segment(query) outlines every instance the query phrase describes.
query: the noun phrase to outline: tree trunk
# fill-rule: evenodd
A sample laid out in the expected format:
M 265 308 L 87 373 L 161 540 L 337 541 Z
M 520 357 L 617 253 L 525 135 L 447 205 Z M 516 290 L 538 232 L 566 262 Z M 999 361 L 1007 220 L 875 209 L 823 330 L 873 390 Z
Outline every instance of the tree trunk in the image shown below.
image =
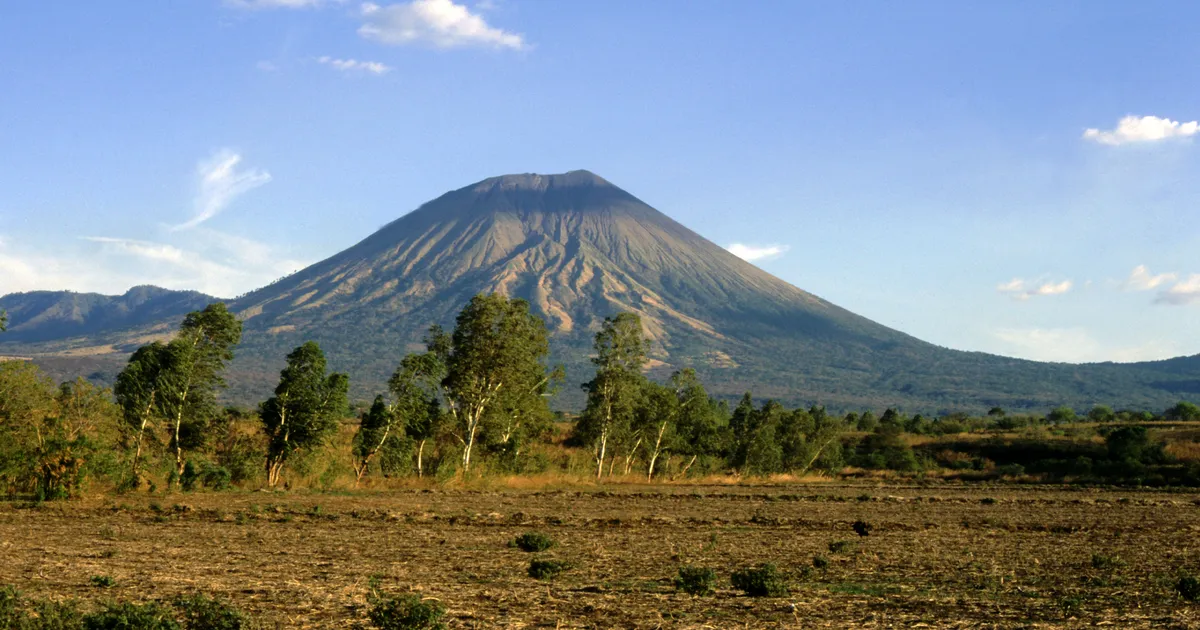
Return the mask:
M 598 481 L 602 477 L 603 471 L 603 466 L 606 455 L 607 437 L 607 428 L 602 430 L 597 450 L 597 477 Z
M 657 434 L 655 445 L 649 463 L 647 480 L 651 481 L 653 477 L 656 462 L 661 452 L 661 448 L 663 436 L 667 427 L 667 422 L 663 422 Z
M 694 455 L 691 459 L 675 477 L 676 478 L 684 476 L 697 459 L 698 455 Z
M 418 478 L 423 478 L 423 465 L 422 461 L 423 455 L 423 449 L 426 441 L 427 440 L 423 439 L 419 441 L 419 446 L 417 456 L 417 464 Z
M 133 485 L 135 489 L 140 487 L 140 479 L 139 466 L 143 443 L 143 439 L 150 412 L 154 404 L 155 394 L 152 393 L 147 408 L 142 417 L 137 436 L 135 454 L 133 460 L 131 473 Z
M 633 459 L 642 441 L 642 437 L 639 437 L 625 459 L 624 471 L 623 475 L 628 475 L 631 471 Z

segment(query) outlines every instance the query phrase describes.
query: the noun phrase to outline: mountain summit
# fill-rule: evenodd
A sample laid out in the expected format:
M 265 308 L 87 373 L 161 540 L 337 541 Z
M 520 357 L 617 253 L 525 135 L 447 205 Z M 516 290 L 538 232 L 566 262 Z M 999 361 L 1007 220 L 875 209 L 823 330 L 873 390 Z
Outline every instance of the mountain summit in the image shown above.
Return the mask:
M 624 310 L 639 313 L 652 344 L 651 369 L 662 373 L 693 366 L 716 393 L 732 396 L 747 390 L 793 403 L 817 402 L 840 408 L 900 405 L 912 410 L 985 409 L 989 407 L 1042 408 L 1066 403 L 1080 407 L 1098 403 L 1162 409 L 1186 392 L 1200 392 L 1200 357 L 1144 364 L 1081 366 L 1039 363 L 939 348 L 858 316 L 785 282 L 744 261 L 595 174 L 583 170 L 554 175 L 523 174 L 494 177 L 442 195 L 394 221 L 347 250 L 234 301 L 231 306 L 245 321 L 245 334 L 230 378 L 236 397 L 252 402 L 265 396 L 287 351 L 309 339 L 319 341 L 336 369 L 350 373 L 358 396 L 366 398 L 378 392 L 404 353 L 417 349 L 429 324 L 452 325 L 455 314 L 476 293 L 498 292 L 527 300 L 552 331 L 552 360 L 568 366 L 567 407 L 579 401 L 576 385 L 588 378 L 591 337 L 603 318 Z

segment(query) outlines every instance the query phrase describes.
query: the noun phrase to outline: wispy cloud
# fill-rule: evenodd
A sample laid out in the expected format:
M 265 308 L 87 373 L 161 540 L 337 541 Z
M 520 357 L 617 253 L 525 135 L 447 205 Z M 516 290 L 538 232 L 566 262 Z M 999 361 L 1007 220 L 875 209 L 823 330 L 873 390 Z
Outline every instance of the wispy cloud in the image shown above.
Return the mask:
M 1180 350 L 1169 343 L 1155 340 L 1131 346 L 1111 347 L 1100 342 L 1086 329 L 1079 327 L 1064 327 L 1060 328 L 1002 328 L 992 331 L 992 336 L 1002 342 L 1004 349 L 999 351 L 1003 354 L 1034 360 L 1075 363 L 1109 361 L 1127 362 L 1157 360 L 1178 355 Z
M 1154 116 L 1137 117 L 1132 115 L 1122 118 L 1113 130 L 1102 130 L 1095 128 L 1086 129 L 1083 134 L 1083 139 L 1106 145 L 1114 146 L 1133 143 L 1146 143 L 1193 136 L 1200 132 L 1200 121 L 1180 122 Z
M 369 2 L 363 4 L 361 10 L 365 22 L 357 32 L 364 38 L 391 45 L 426 44 L 445 49 L 471 46 L 522 50 L 528 47 L 523 35 L 492 27 L 479 15 L 470 11 L 466 6 L 455 3 L 451 0 L 413 0 L 409 2 L 382 6 Z
M 352 59 L 339 59 L 326 56 L 322 56 L 317 59 L 318 63 L 329 66 L 344 73 L 367 73 L 377 75 L 382 75 L 392 70 L 392 68 L 380 62 L 368 61 L 363 61 Z
M 1008 295 L 1017 301 L 1024 301 L 1033 297 L 1061 295 L 1070 291 L 1073 286 L 1072 280 L 1065 280 L 1058 282 L 1048 281 L 1029 281 L 1019 278 L 1014 278 L 1013 280 L 1000 284 L 995 288 L 998 292 Z
M 750 262 L 773 259 L 783 255 L 788 250 L 788 246 L 776 244 L 766 245 L 761 246 L 738 243 L 733 243 L 727 247 L 727 250 L 740 258 Z
M 221 212 L 237 197 L 272 180 L 268 172 L 254 169 L 242 170 L 238 168 L 242 160 L 241 155 L 229 149 L 222 149 L 198 166 L 199 187 L 194 202 L 194 214 L 191 219 L 172 229 L 179 230 L 192 228 L 212 218 Z
M 1145 291 L 1157 288 L 1162 285 L 1168 284 L 1175 281 L 1179 275 L 1175 273 L 1163 273 L 1155 275 L 1151 274 L 1146 265 L 1139 265 L 1133 269 L 1128 279 L 1122 283 L 1122 289 L 1129 291 Z
M 1177 305 L 1200 304 L 1200 274 L 1192 274 L 1188 277 L 1176 283 L 1169 288 L 1159 293 L 1155 300 L 1156 303 L 1168 305 Z

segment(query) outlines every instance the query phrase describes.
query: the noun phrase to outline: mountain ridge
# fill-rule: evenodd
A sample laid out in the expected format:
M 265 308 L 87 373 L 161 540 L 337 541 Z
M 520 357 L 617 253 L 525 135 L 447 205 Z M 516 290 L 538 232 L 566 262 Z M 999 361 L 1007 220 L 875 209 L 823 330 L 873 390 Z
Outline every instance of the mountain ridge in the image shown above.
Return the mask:
M 925 410 L 1105 403 L 1163 408 L 1184 393 L 1200 390 L 1200 355 L 1154 364 L 1049 364 L 942 348 L 869 320 L 788 283 L 743 260 L 594 173 L 580 170 L 556 175 L 520 174 L 489 178 L 446 193 L 397 218 L 345 250 L 229 303 L 244 320 L 246 332 L 228 380 L 239 385 L 233 396 L 252 402 L 269 390 L 286 352 L 310 338 L 323 344 L 334 368 L 350 372 L 357 396 L 368 398 L 378 391 L 403 354 L 417 348 L 429 324 L 452 325 L 455 313 L 475 294 L 495 291 L 527 300 L 551 330 L 552 360 L 567 364 L 569 378 L 562 407 L 578 404 L 576 384 L 587 379 L 591 335 L 604 317 L 626 309 L 642 315 L 656 372 L 694 366 L 717 393 L 731 398 L 746 390 L 791 402 L 821 402 L 837 408 L 896 405 Z M 132 348 L 114 338 L 79 340 L 79 344 L 103 341 L 124 352 Z M 53 344 L 13 349 L 53 356 Z

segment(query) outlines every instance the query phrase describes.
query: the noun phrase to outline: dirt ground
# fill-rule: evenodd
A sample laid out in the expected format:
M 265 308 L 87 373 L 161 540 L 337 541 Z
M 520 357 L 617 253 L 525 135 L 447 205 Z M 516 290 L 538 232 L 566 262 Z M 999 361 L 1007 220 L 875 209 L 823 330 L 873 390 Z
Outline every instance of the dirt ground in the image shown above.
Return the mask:
M 0 502 L 0 580 L 36 597 L 97 599 L 164 599 L 192 590 L 218 594 L 280 628 L 346 628 L 364 622 L 368 579 L 377 574 L 387 592 L 415 591 L 443 602 L 452 628 L 1047 628 L 1051 627 L 1200 628 L 1200 605 L 1182 601 L 1173 590 L 1180 573 L 1200 575 L 1200 493 L 1013 487 L 934 487 L 837 484 L 770 487 L 624 486 L 563 490 L 426 490 L 348 495 L 253 492 L 121 497 L 36 506 Z M 791 595 L 780 598 L 749 598 L 733 590 L 728 579 L 733 569 L 772 561 L 790 577 Z M 549 534 L 559 544 L 541 556 L 568 560 L 573 568 L 550 582 L 527 577 L 531 555 L 508 546 L 508 540 L 531 529 Z M 696 598 L 675 591 L 672 581 L 681 564 L 714 567 L 720 578 L 716 595 Z M 93 586 L 91 576 L 114 577 L 115 587 Z M 873 526 L 862 538 L 851 527 L 859 519 Z M 829 559 L 826 568 L 814 568 L 814 555 Z

